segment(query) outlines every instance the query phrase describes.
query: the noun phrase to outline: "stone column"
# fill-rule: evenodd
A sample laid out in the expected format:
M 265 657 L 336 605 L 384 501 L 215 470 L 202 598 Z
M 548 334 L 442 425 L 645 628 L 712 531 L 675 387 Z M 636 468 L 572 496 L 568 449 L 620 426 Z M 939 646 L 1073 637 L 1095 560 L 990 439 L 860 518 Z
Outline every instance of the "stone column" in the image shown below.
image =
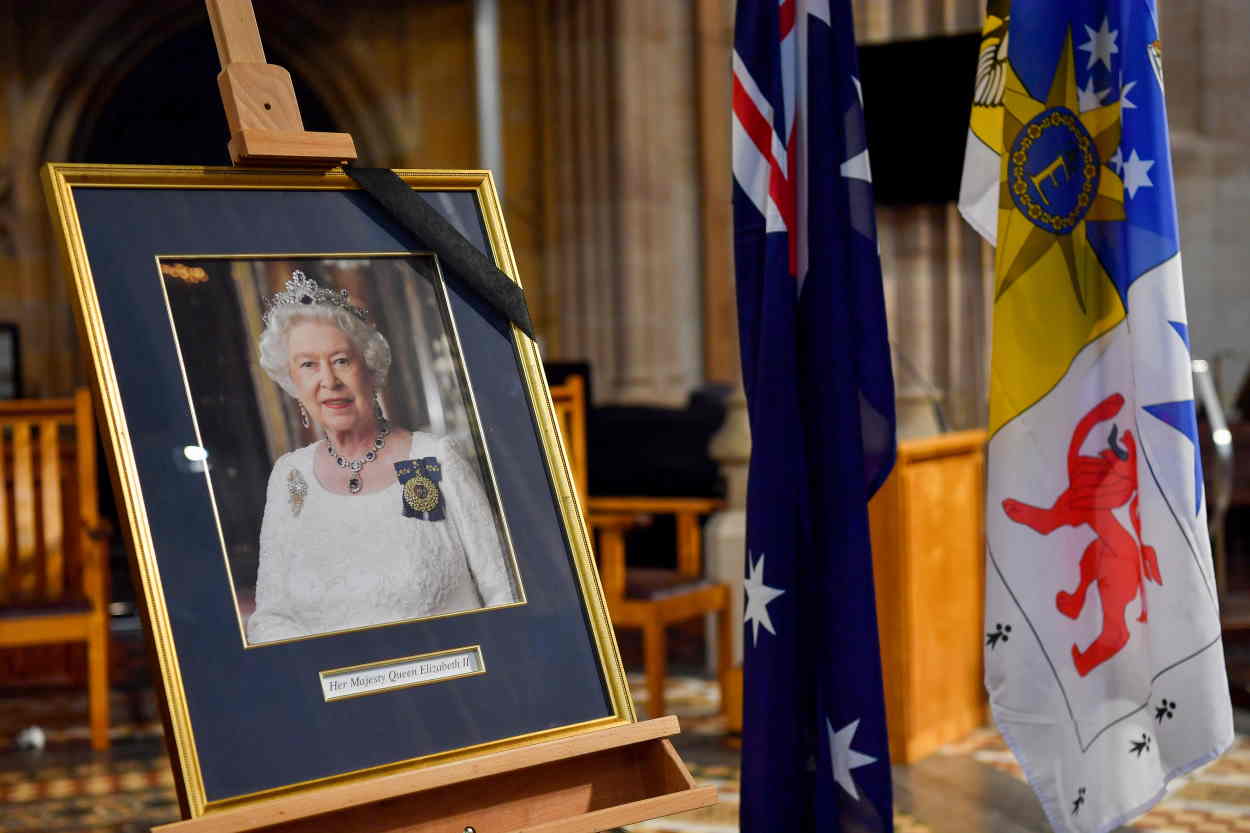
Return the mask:
M 938 270 L 934 268 L 932 245 L 939 232 L 929 221 L 927 206 L 903 206 L 879 210 L 879 233 L 896 398 L 897 436 L 902 439 L 932 435 L 940 431 L 935 405 L 941 407 L 943 393 L 937 386 L 933 368 L 935 362 L 934 347 L 938 342 L 935 331 L 940 319 L 934 300 L 942 297 L 934 283 Z
M 1250 24 L 1250 5 L 1232 0 L 1214 0 L 1191 7 L 1180 2 L 1159 3 L 1163 74 L 1168 110 L 1189 327 L 1193 356 L 1211 361 L 1223 403 L 1231 411 L 1240 389 L 1250 376 L 1250 347 L 1244 334 L 1250 329 L 1250 304 L 1245 303 L 1246 264 L 1250 259 L 1250 164 L 1246 154 L 1250 133 L 1245 114 L 1250 105 L 1250 63 L 1245 58 L 1244 33 Z M 1232 418 L 1250 419 L 1245 411 L 1228 415 Z
M 957 204 L 944 205 L 945 263 L 947 272 L 945 310 L 948 346 L 945 363 L 941 369 L 942 385 L 945 389 L 945 415 L 950 431 L 984 425 L 987 419 L 990 335 L 990 313 L 988 301 L 993 302 L 993 249 L 959 216 Z
M 703 307 L 703 368 L 707 381 L 735 384 L 739 377 L 739 366 L 733 256 L 731 101 L 732 85 L 731 73 L 734 15 L 733 0 L 696 0 L 695 13 L 697 36 L 695 57 L 698 95 L 700 179 L 702 194 L 700 206 Z
M 612 388 L 618 401 L 682 405 L 688 390 L 702 378 L 699 197 L 695 68 L 691 56 L 695 29 L 691 5 L 660 0 L 615 3 L 617 132 L 620 216 L 619 237 L 619 339 L 622 362 Z
M 546 151 L 549 161 L 546 230 L 550 263 L 547 302 L 553 310 L 548 355 L 553 358 L 589 360 L 593 369 L 596 400 L 680 405 L 703 376 L 701 334 L 702 311 L 697 124 L 693 13 L 688 5 L 649 0 L 621 4 L 602 0 L 546 0 L 542 25 L 545 29 L 544 86 L 548 91 Z
M 853 14 L 855 19 L 857 40 L 862 43 L 876 43 L 973 32 L 979 30 L 985 11 L 985 0 L 853 0 Z
M 985 424 L 989 351 L 989 307 L 985 300 L 992 287 L 993 266 L 992 253 L 959 215 L 955 204 L 881 207 L 878 211 L 883 275 L 894 372 L 899 440 L 930 435 L 940 431 L 935 404 L 940 408 L 946 430 L 957 430 Z

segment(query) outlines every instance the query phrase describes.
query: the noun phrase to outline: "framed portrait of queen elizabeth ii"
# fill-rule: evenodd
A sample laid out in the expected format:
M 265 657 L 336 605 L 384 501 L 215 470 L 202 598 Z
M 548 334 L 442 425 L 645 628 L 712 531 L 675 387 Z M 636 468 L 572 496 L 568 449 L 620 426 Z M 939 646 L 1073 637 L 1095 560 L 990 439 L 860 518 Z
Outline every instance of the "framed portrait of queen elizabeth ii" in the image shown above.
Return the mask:
M 481 292 L 461 264 L 399 225 L 341 172 L 53 165 L 45 168 L 45 184 L 76 296 L 81 336 L 91 353 L 105 445 L 167 712 L 167 736 L 185 814 L 192 817 L 289 793 L 583 732 L 635 720 L 535 343 Z M 398 172 L 402 180 L 470 245 L 514 281 L 516 272 L 496 196 L 486 172 Z
M 429 254 L 353 256 L 343 254 L 249 257 L 161 256 L 160 272 L 199 433 L 190 455 L 208 478 L 236 601 L 242 639 L 250 647 L 525 603 L 515 558 L 437 259 Z

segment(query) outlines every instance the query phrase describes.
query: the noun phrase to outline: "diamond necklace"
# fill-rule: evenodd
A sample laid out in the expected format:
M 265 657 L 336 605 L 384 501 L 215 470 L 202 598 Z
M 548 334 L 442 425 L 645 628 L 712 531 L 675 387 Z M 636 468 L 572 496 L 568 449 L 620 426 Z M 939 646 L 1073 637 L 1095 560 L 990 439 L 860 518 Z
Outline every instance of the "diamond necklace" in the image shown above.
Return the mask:
M 350 470 L 352 474 L 347 483 L 350 493 L 354 495 L 359 493 L 362 488 L 360 473 L 364 466 L 377 459 L 378 454 L 384 446 L 386 438 L 391 431 L 389 421 L 382 418 L 379 422 L 379 428 L 370 449 L 361 457 L 349 460 L 338 454 L 332 445 L 327 432 L 326 437 L 326 449 L 328 453 L 336 462 L 339 467 Z

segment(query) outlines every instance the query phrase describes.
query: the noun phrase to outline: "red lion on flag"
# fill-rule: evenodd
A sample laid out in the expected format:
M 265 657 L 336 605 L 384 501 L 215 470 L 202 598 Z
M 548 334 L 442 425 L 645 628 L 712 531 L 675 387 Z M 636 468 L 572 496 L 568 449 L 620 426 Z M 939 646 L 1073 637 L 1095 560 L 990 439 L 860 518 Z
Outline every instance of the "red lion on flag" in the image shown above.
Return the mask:
M 1082 418 L 1073 432 L 1067 459 L 1069 486 L 1048 510 L 1008 498 L 1001 503 L 1008 517 L 1046 536 L 1059 527 L 1088 524 L 1096 536 L 1080 557 L 1080 581 L 1074 592 L 1058 591 L 1055 608 L 1064 615 L 1075 620 L 1082 611 L 1090 585 L 1096 582 L 1102 611 L 1102 631 L 1083 652 L 1073 643 L 1071 651 L 1075 668 L 1082 677 L 1115 655 L 1130 639 L 1125 612 L 1129 603 L 1142 591 L 1141 611 L 1138 622 L 1148 621 L 1143 579 L 1163 585 L 1155 549 L 1143 544 L 1139 511 L 1136 443 L 1130 430 L 1122 434 L 1122 447 L 1117 439 L 1118 427 L 1112 424 L 1107 447 L 1094 456 L 1082 455 L 1079 451 L 1095 425 L 1113 419 L 1124 405 L 1124 397 L 1117 392 L 1101 402 Z M 1129 533 L 1112 512 L 1127 503 L 1135 537 Z

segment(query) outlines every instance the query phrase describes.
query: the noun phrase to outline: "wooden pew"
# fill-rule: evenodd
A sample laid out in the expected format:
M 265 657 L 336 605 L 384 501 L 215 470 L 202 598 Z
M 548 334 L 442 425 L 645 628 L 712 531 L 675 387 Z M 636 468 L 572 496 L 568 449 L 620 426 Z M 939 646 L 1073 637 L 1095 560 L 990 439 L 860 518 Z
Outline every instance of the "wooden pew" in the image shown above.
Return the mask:
M 0 648 L 82 642 L 87 644 L 89 708 L 92 745 L 98 749 L 108 748 L 108 582 L 106 536 L 99 520 L 94 429 L 90 397 L 84 388 L 68 399 L 0 401 Z

